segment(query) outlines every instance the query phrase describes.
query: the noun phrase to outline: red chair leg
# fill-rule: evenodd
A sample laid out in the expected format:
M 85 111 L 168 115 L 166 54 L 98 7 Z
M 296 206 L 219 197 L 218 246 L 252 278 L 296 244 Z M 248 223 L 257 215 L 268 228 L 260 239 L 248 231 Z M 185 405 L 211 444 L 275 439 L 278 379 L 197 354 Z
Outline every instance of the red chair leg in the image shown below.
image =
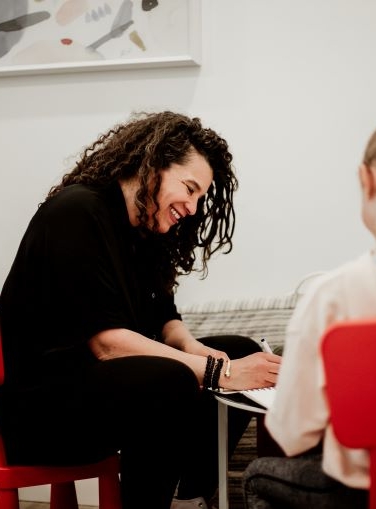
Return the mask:
M 100 476 L 98 480 L 99 486 L 99 509 L 122 509 L 121 500 L 120 487 L 119 478 L 118 474 L 110 473 L 112 474 L 105 474 Z
M 77 495 L 76 494 L 75 484 L 72 480 L 72 482 L 61 483 L 57 484 L 52 484 L 51 486 L 50 509 L 78 509 Z
M 19 503 L 18 490 L 16 489 L 6 490 L 0 489 L 0 508 L 3 509 L 19 509 Z

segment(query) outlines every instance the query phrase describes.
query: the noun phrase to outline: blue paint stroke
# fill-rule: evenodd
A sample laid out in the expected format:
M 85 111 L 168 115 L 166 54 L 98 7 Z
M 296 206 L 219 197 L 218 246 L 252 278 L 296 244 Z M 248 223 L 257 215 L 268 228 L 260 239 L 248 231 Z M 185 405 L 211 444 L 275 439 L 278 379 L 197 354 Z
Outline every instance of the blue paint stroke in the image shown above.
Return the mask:
M 51 14 L 46 11 L 41 11 L 19 16 L 1 23 L 0 24 L 0 32 L 11 32 L 21 30 L 30 26 L 34 25 L 43 21 L 50 18 Z

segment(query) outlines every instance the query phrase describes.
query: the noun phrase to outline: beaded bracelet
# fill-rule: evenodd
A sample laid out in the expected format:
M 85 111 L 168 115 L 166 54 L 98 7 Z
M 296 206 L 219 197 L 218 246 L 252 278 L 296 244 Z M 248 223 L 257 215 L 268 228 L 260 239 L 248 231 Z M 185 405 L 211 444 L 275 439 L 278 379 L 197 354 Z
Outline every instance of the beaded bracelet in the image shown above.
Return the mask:
M 209 355 L 207 358 L 207 361 L 204 375 L 203 380 L 203 387 L 206 389 L 210 388 L 212 384 L 213 369 L 215 364 L 215 360 L 213 356 Z
M 207 389 L 209 388 L 213 390 L 219 390 L 219 380 L 221 372 L 224 362 L 224 358 L 216 359 L 212 355 L 208 355 L 203 380 L 203 388 Z M 226 370 L 225 376 L 230 376 L 227 374 L 228 370 Z
M 211 384 L 212 391 L 213 390 L 218 390 L 219 386 L 219 384 L 218 386 L 221 370 L 225 359 L 221 358 L 220 359 L 216 359 L 215 365 L 213 369 Z

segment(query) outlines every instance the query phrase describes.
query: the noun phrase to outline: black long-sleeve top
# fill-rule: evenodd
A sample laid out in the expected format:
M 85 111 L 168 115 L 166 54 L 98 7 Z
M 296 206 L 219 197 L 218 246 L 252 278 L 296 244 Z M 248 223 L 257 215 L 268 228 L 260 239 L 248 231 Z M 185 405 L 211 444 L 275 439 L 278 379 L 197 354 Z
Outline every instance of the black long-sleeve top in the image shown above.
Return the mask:
M 124 198 L 119 184 L 115 182 L 104 189 L 96 190 L 79 184 L 69 186 L 41 205 L 32 219 L 22 240 L 15 259 L 0 295 L 0 315 L 5 365 L 5 380 L 7 385 L 26 386 L 81 367 L 84 362 L 98 362 L 89 350 L 87 343 L 92 336 L 101 331 L 116 328 L 126 328 L 160 341 L 163 326 L 168 320 L 181 319 L 174 303 L 174 296 L 163 290 L 158 269 L 153 263 L 153 247 L 130 223 Z

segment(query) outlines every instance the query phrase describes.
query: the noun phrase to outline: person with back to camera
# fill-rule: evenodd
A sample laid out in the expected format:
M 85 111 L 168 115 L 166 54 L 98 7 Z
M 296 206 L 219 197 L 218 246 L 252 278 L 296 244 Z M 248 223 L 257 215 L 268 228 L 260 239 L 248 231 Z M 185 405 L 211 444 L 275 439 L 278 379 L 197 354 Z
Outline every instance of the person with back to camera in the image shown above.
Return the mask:
M 280 356 L 262 352 L 256 342 L 240 336 L 229 336 L 195 339 L 183 323 L 174 303 L 178 276 L 196 271 L 196 257 L 201 254 L 201 269 L 205 275 L 209 258 L 219 250 L 231 251 L 234 222 L 233 194 L 238 185 L 227 143 L 215 131 L 202 126 L 200 119 L 166 111 L 158 113 L 143 113 L 109 130 L 85 150 L 73 170 L 51 189 L 29 224 L 1 293 L 0 302 L 6 382 L 1 389 L 1 425 L 8 461 L 12 464 L 70 464 L 95 461 L 120 450 L 122 503 L 125 509 L 183 509 L 206 508 L 217 487 L 217 402 L 207 387 L 237 389 L 274 385 L 280 364 Z M 248 413 L 231 409 L 229 428 L 229 450 L 233 451 L 250 419 Z
M 325 395 L 325 378 L 319 346 L 325 330 L 334 323 L 340 321 L 376 317 L 376 252 L 375 247 L 358 258 L 318 278 L 299 303 L 288 326 L 281 370 L 278 378 L 276 399 L 266 416 L 266 426 L 274 439 L 289 457 L 271 458 L 259 458 L 250 463 L 243 476 L 244 501 L 247 509 L 311 509 L 367 509 L 370 481 L 368 451 L 348 449 L 338 443 L 330 424 L 330 415 Z M 362 218 L 367 229 L 376 237 L 376 130 L 368 142 L 359 172 L 362 200 Z

